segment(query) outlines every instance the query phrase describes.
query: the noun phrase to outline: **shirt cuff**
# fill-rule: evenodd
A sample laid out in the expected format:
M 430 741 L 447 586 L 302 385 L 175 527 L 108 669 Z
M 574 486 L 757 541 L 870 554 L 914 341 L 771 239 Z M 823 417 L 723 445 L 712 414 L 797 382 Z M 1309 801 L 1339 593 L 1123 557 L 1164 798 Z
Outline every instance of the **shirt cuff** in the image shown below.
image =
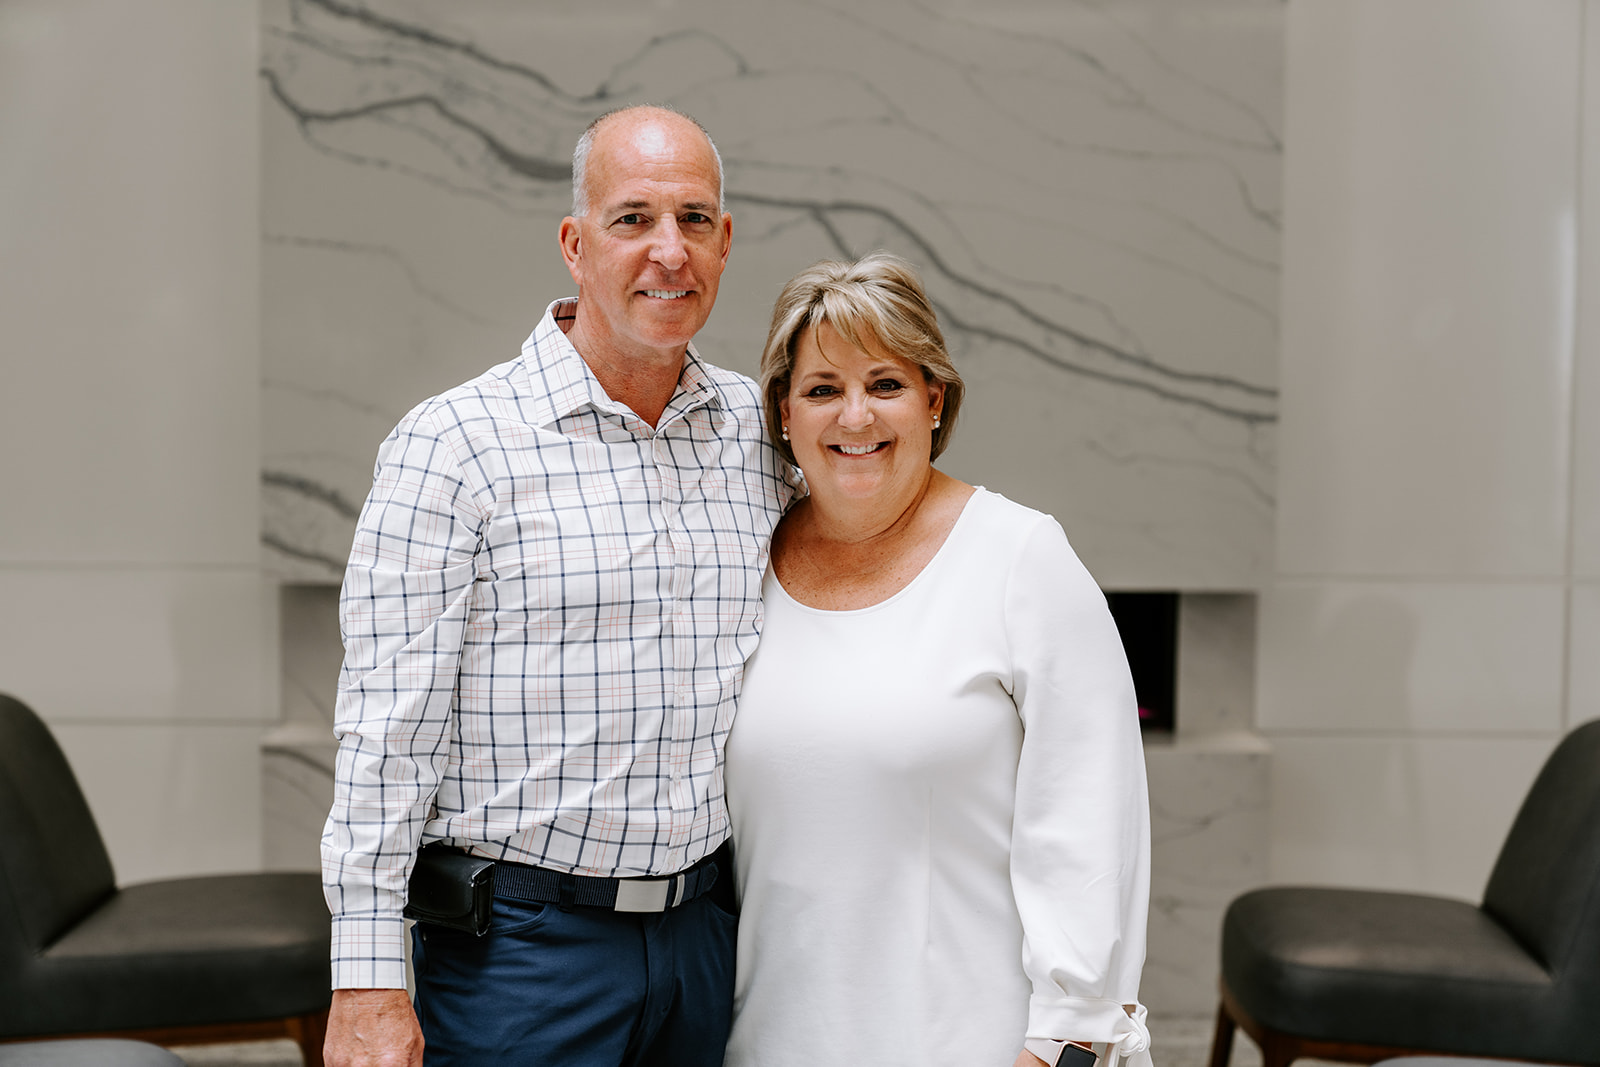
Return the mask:
M 406 964 L 411 952 L 403 917 L 388 917 L 334 917 L 332 929 L 332 988 L 404 988 Z
M 1066 1041 L 1056 1041 L 1039 1038 L 1027 1038 L 1024 1043 L 1024 1049 L 1028 1052 L 1042 1060 L 1050 1067 L 1055 1067 L 1061 1054 L 1067 1045 Z
M 1097 1067 L 1152 1067 L 1146 1007 L 1136 1003 L 1131 1015 L 1116 1001 L 1094 998 L 1040 996 L 1036 994 L 1030 999 L 1028 1035 L 1070 1034 L 1077 1040 L 1092 1041 L 1100 1055 Z

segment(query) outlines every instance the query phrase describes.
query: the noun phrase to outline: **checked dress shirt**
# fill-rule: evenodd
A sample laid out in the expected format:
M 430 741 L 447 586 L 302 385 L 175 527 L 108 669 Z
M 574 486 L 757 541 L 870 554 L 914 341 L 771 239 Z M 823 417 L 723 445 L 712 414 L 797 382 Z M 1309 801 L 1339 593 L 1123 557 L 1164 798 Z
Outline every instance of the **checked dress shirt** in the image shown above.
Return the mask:
M 581 874 L 629 877 L 671 875 L 709 854 L 727 835 L 721 756 L 746 660 L 755 647 L 761 616 L 759 595 L 771 531 L 794 493 L 793 475 L 764 437 L 758 391 L 747 378 L 709 366 L 690 349 L 675 394 L 655 429 L 606 395 L 562 330 L 576 312 L 571 300 L 552 304 L 516 359 L 419 405 L 381 445 L 372 489 L 359 521 L 340 599 L 345 652 L 335 712 L 339 748 L 335 800 L 322 841 L 325 891 L 333 914 L 334 987 L 402 987 L 407 950 L 401 913 L 410 865 L 421 842 L 443 839 L 479 855 Z

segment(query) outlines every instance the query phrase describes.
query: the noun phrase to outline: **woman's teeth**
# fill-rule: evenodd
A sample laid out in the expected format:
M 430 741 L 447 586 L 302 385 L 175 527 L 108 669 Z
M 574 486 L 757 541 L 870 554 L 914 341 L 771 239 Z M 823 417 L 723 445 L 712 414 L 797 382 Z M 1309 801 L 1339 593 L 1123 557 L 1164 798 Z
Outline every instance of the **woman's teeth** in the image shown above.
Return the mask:
M 856 456 L 869 454 L 876 451 L 881 447 L 881 443 L 877 444 L 851 445 L 842 445 L 836 446 L 838 450 L 847 455 Z

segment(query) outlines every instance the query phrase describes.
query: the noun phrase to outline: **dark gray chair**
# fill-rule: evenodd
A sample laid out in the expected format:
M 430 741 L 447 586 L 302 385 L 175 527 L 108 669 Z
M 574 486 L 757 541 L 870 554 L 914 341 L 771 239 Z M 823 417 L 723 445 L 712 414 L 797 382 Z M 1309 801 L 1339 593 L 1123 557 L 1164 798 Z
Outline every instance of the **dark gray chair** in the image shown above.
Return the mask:
M 1437 1054 L 1600 1066 L 1600 719 L 1577 728 L 1561 741 L 1538 775 L 1500 851 L 1481 904 L 1423 895 L 1321 888 L 1272 887 L 1244 894 L 1229 905 L 1222 927 L 1221 997 L 1210 1067 L 1226 1067 L 1235 1027 L 1242 1027 L 1262 1049 L 1265 1067 L 1281 1067 L 1300 1057 L 1364 1063 L 1400 1055 Z
M 288 1036 L 298 1042 L 308 1066 L 319 1067 L 329 1004 L 329 917 L 316 873 L 263 873 L 170 879 L 117 888 L 108 854 L 70 766 L 45 724 L 19 700 L 0 694 L 0 1042 L 49 1036 L 117 1036 L 166 1045 Z

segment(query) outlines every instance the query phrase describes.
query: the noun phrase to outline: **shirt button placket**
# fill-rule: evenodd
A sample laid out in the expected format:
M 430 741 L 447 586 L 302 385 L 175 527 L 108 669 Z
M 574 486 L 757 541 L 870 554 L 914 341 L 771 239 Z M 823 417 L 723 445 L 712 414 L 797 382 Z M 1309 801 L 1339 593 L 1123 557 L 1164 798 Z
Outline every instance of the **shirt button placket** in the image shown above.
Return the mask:
M 695 807 L 692 786 L 687 773 L 693 741 L 694 703 L 692 685 L 694 648 L 692 619 L 685 617 L 692 603 L 692 546 L 683 525 L 683 484 L 666 439 L 658 432 L 654 441 L 654 456 L 662 497 L 662 511 L 672 555 L 671 598 L 664 621 L 672 667 L 665 752 L 670 770 L 668 789 L 670 808 L 669 849 L 675 852 L 687 844 Z

